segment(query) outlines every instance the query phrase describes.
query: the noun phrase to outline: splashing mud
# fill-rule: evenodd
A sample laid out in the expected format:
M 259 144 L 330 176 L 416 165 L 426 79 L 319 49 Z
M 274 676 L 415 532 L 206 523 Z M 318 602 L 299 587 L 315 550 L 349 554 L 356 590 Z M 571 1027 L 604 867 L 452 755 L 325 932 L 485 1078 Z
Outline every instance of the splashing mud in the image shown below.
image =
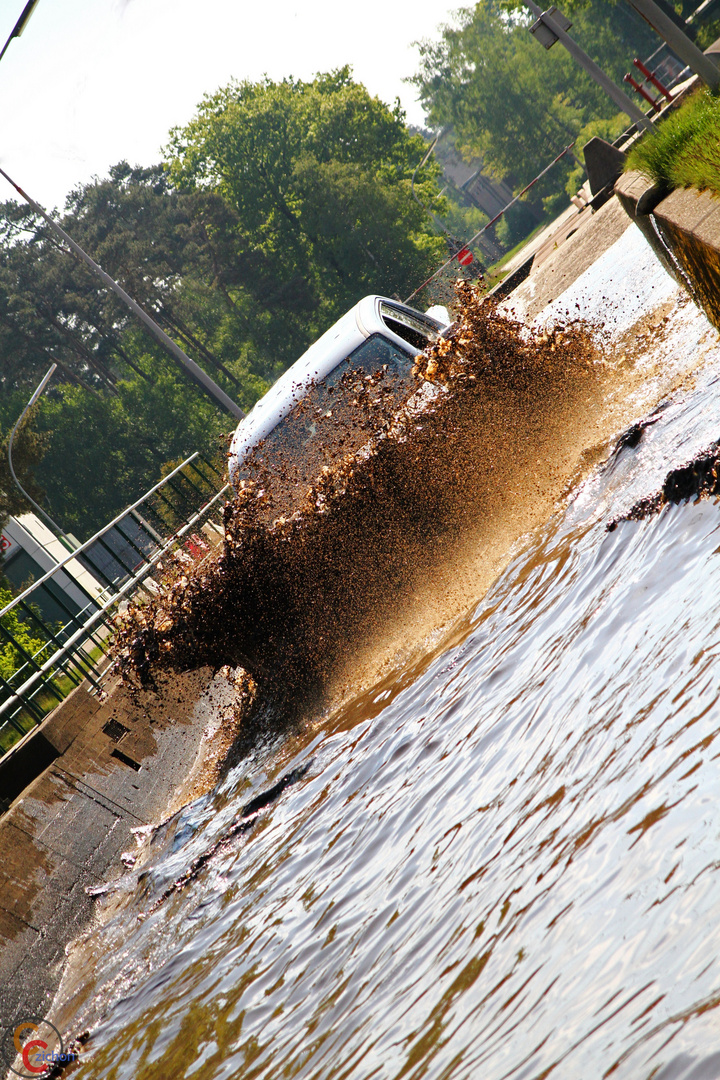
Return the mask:
M 399 408 L 384 390 L 382 370 L 363 379 L 353 372 L 338 386 L 332 409 L 319 416 L 322 453 L 311 462 L 316 471 L 300 470 L 288 455 L 266 464 L 261 448 L 254 475 L 225 510 L 225 545 L 222 555 L 196 573 L 174 573 L 158 599 L 129 610 L 118 632 L 121 661 L 146 681 L 154 668 L 184 669 L 201 665 L 243 665 L 267 685 L 269 679 L 296 702 L 322 694 L 350 648 L 369 636 L 452 554 L 483 517 L 490 519 L 523 472 L 540 473 L 538 455 L 547 442 L 557 444 L 559 431 L 570 424 L 596 386 L 602 366 L 591 337 L 580 322 L 529 332 L 462 281 L 458 286 L 459 317 L 454 333 L 418 356 L 413 374 L 424 389 Z

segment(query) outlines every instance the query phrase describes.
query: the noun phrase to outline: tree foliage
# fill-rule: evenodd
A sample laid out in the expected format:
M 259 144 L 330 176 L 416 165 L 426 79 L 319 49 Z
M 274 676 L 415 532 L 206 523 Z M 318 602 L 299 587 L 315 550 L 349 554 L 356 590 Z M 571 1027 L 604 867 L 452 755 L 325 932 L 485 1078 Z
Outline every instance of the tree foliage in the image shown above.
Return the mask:
M 39 502 L 44 498 L 45 492 L 36 475 L 48 446 L 48 435 L 34 430 L 33 417 L 37 410 L 36 405 L 26 416 L 16 432 L 12 449 L 12 462 L 16 475 L 22 478 L 21 483 L 32 498 Z M 29 508 L 28 502 L 18 489 L 10 471 L 8 453 L 8 447 L 12 424 L 7 435 L 0 445 L 0 522 L 4 522 L 9 515 L 25 513 Z M 23 405 L 19 405 L 17 415 L 21 414 Z
M 42 663 L 52 651 L 43 637 L 35 636 L 30 626 L 30 622 L 20 618 L 16 608 L 2 616 L 2 627 L 14 640 L 16 644 L 2 636 L 0 640 L 0 677 L 8 681 L 16 671 L 27 663 L 25 654 L 35 657 L 36 663 Z M 0 608 L 11 602 L 13 595 L 10 589 L 0 586 Z
M 262 357 L 250 358 L 237 332 L 242 327 L 223 328 L 223 316 L 234 308 L 222 293 L 228 279 L 240 272 L 229 251 L 219 251 L 213 240 L 227 211 L 219 199 L 183 197 L 169 186 L 163 165 L 140 170 L 121 163 L 110 170 L 109 178 L 88 184 L 71 193 L 60 225 L 83 247 L 191 353 L 229 393 L 242 394 L 247 374 L 267 375 L 267 365 Z M 41 372 L 50 357 L 57 362 L 65 380 L 113 393 L 118 377 L 130 371 L 151 384 L 161 361 L 152 361 L 155 342 L 139 329 L 134 316 L 114 295 L 101 286 L 85 265 L 59 245 L 54 233 L 29 208 L 10 203 L 3 206 L 4 229 L 0 234 L 0 375 L 6 388 Z
M 288 79 L 281 82 L 234 82 L 203 101 L 197 116 L 186 127 L 174 130 L 169 147 L 171 180 L 179 190 L 217 194 L 235 217 L 235 223 L 228 219 L 227 243 L 239 246 L 258 267 L 254 300 L 278 351 L 286 343 L 284 359 L 290 359 L 348 306 L 368 292 L 405 295 L 443 255 L 443 242 L 433 234 L 421 206 L 411 197 L 411 177 L 427 150 L 423 138 L 409 133 L 399 106 L 391 110 L 352 79 L 347 67 L 307 82 Z M 438 165 L 431 159 L 415 178 L 418 195 L 426 204 L 437 196 Z M 278 309 L 283 311 L 282 343 L 273 331 Z
M 617 115 L 617 107 L 558 44 L 546 52 L 527 30 L 532 19 L 524 7 L 495 0 L 481 0 L 472 7 L 459 12 L 455 23 L 445 26 L 439 40 L 420 42 L 421 66 L 414 80 L 433 126 L 452 125 L 459 149 L 469 156 L 481 156 L 488 169 L 517 188 L 525 185 L 591 121 Z M 608 0 L 597 0 L 591 8 L 579 3 L 574 6 L 572 34 L 587 52 L 619 83 L 636 55 L 646 55 L 655 45 L 655 39 L 646 24 L 626 5 L 615 5 Z M 540 185 L 533 198 L 547 196 L 550 191 L 562 191 L 565 175 L 574 165 L 568 157 L 546 183 Z

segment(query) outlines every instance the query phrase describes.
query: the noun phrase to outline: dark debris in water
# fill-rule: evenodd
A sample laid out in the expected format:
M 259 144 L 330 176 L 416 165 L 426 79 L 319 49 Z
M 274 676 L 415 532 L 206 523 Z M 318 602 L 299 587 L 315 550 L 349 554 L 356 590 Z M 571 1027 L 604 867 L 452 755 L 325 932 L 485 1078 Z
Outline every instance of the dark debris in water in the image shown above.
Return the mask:
M 153 913 L 172 895 L 183 890 L 195 880 L 201 871 L 217 853 L 227 849 L 235 837 L 249 831 L 255 823 L 260 812 L 276 801 L 285 790 L 303 778 L 312 765 L 312 760 L 281 777 L 275 784 L 249 801 L 241 810 L 237 817 L 226 833 L 209 848 L 191 862 L 186 871 L 169 886 L 153 903 L 150 908 L 137 917 L 143 919 Z
M 637 448 L 647 428 L 658 422 L 661 418 L 661 410 L 658 411 L 647 417 L 633 424 L 621 434 L 614 448 L 614 457 L 616 458 L 621 454 L 623 450 Z
M 58 1080 L 79 1060 L 81 1052 L 85 1045 L 90 1040 L 90 1032 L 86 1029 L 69 1042 L 64 1051 L 65 1060 L 61 1062 L 57 1062 L 42 1071 L 43 1080 Z
M 628 512 L 613 519 L 607 525 L 607 532 L 613 532 L 622 521 L 639 521 L 658 513 L 668 504 L 678 504 L 691 498 L 700 498 L 720 495 L 720 442 L 715 442 L 711 447 L 697 455 L 688 463 L 668 473 L 660 491 L 639 500 Z

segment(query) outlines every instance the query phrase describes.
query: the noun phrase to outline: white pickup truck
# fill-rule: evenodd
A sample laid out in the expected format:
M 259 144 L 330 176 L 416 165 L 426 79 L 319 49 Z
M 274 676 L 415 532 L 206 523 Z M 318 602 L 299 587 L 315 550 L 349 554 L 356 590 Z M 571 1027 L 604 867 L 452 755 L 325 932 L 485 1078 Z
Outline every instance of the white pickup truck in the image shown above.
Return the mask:
M 343 378 L 365 377 L 371 381 L 379 376 L 383 384 L 381 388 L 397 406 L 418 390 L 418 383 L 411 373 L 415 357 L 447 330 L 450 323 L 447 309 L 437 306 L 424 313 L 382 296 L 372 295 L 364 298 L 340 319 L 286 371 L 240 423 L 232 439 L 229 454 L 230 480 L 237 489 L 243 479 L 252 477 L 254 465 L 273 468 L 273 456 L 281 452 L 297 461 L 307 455 L 318 431 L 318 418 L 332 415 L 333 407 L 338 398 L 332 393 L 343 386 Z

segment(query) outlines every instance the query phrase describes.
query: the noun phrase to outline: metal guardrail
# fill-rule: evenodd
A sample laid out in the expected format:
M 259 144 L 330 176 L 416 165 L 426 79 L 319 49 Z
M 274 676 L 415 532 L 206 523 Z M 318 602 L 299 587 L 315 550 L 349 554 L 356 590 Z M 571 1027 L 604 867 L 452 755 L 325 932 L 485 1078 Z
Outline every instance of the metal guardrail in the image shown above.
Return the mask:
M 152 573 L 164 556 L 181 544 L 194 559 L 208 555 L 213 548 L 202 528 L 220 540 L 221 528 L 212 519 L 220 516 L 228 484 L 223 485 L 221 471 L 197 452 L 186 459 L 143 496 L 20 593 L 0 611 L 0 646 L 17 658 L 17 667 L 7 679 L 0 674 L 0 757 L 31 732 L 74 688 L 87 679 L 93 692 L 100 692 L 109 664 L 107 653 L 113 616 L 120 603 L 142 587 L 153 592 Z M 31 654 L 6 625 L 12 611 L 43 646 Z M 47 597 L 63 614 L 63 619 L 52 624 L 42 613 L 38 602 Z M 83 597 L 84 605 L 75 604 L 58 583 L 71 583 L 73 595 Z M 98 584 L 92 593 L 88 590 L 88 571 Z

